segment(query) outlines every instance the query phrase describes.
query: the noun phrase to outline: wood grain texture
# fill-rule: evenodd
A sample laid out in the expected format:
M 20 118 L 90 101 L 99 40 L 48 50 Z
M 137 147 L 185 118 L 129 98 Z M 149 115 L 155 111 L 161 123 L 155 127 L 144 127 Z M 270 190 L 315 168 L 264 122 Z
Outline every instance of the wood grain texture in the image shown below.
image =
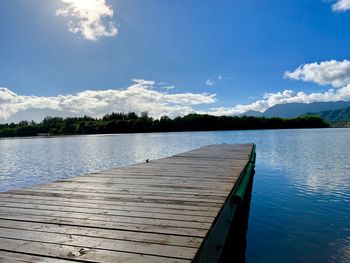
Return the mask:
M 221 212 L 226 205 L 227 201 L 249 160 L 253 144 L 222 145 L 211 145 L 170 157 L 89 174 L 23 189 L 0 193 L 0 262 L 157 262 L 191 262 L 202 247 Z

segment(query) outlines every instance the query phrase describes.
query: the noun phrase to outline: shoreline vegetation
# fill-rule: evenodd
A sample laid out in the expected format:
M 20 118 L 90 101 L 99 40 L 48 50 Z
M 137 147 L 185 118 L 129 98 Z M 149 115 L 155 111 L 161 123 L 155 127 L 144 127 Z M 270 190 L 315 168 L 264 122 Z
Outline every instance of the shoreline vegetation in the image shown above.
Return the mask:
M 133 112 L 128 113 L 113 113 L 105 115 L 101 118 L 94 118 L 86 116 L 82 117 L 71 117 L 67 118 L 57 117 L 47 117 L 39 123 L 34 122 L 22 121 L 18 123 L 0 124 L 0 137 L 48 136 L 65 135 L 105 134 L 122 133 L 169 132 L 192 131 L 238 130 L 275 129 L 321 128 L 327 128 L 331 126 L 321 118 L 316 116 L 303 116 L 290 119 L 241 116 L 215 116 L 204 114 L 191 114 L 181 117 L 176 117 L 172 119 L 167 116 L 163 116 L 159 119 L 155 119 L 149 116 L 147 112 L 144 112 L 139 115 Z

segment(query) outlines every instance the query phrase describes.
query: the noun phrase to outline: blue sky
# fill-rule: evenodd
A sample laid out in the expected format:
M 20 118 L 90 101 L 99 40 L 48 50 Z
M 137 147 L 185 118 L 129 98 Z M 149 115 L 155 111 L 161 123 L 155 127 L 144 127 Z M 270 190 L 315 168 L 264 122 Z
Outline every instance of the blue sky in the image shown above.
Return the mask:
M 0 88 L 0 120 L 9 122 L 18 114 L 28 112 L 21 117 L 36 119 L 44 114 L 83 115 L 100 116 L 111 111 L 147 111 L 155 117 L 165 114 L 173 116 L 195 112 L 218 114 L 235 114 L 250 110 L 263 110 L 278 103 L 350 100 L 350 63 L 348 59 L 350 44 L 350 1 L 294 0 L 249 0 L 245 1 L 225 0 L 217 1 L 175 0 L 6 0 L 0 2 Z

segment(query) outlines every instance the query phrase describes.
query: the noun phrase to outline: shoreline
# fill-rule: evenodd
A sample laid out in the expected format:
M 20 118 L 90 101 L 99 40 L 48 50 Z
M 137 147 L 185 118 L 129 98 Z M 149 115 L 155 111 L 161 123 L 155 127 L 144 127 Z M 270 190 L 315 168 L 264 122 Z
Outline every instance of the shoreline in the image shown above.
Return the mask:
M 109 136 L 124 135 L 147 134 L 160 134 L 183 133 L 191 133 L 214 132 L 221 132 L 244 131 L 260 131 L 267 130 L 265 131 L 272 130 L 307 130 L 320 129 L 324 130 L 331 129 L 349 129 L 350 127 L 314 127 L 310 128 L 306 127 L 299 128 L 273 128 L 241 129 L 219 130 L 199 130 L 177 131 L 157 131 L 143 132 L 145 131 L 137 132 L 127 132 L 107 133 L 103 133 L 81 134 L 62 134 L 43 136 L 0 136 L 0 140 L 5 139 L 39 139 L 39 138 L 43 139 L 71 137 L 88 136 Z

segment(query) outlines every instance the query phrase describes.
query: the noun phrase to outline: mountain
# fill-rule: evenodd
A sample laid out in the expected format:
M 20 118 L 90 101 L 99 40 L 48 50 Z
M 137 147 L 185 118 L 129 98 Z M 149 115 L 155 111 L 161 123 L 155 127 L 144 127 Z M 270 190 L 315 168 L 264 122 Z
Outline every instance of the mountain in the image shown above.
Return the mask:
M 251 110 L 249 111 L 248 111 L 238 115 L 239 116 L 247 116 L 258 117 L 262 117 L 262 113 L 258 111 Z
M 306 113 L 305 115 L 314 116 L 319 116 L 325 120 L 329 121 L 329 122 L 348 121 L 350 120 L 350 107 L 346 107 L 346 108 L 334 110 L 324 111 L 310 113 Z
M 324 111 L 329 111 L 334 110 L 343 109 L 350 106 L 350 101 L 339 101 L 337 102 L 316 102 L 307 104 L 305 103 L 296 103 L 280 104 L 270 107 L 266 111 L 262 113 L 262 116 L 269 117 L 293 118 L 303 115 L 307 113 L 314 113 Z

